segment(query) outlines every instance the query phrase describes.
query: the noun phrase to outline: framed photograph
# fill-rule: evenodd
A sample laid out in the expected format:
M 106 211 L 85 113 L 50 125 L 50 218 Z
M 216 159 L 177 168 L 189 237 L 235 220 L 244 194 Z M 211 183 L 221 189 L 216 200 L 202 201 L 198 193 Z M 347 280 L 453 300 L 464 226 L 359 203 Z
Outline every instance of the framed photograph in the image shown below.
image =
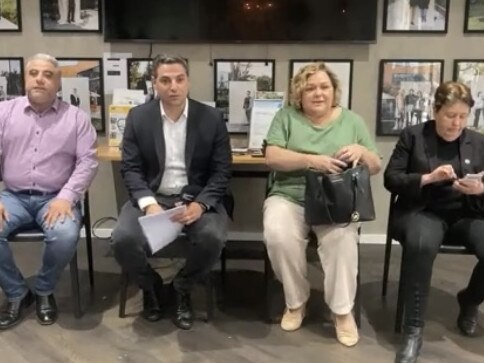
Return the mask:
M 146 98 L 146 102 L 149 101 L 155 97 L 155 92 L 152 83 L 152 73 L 153 59 L 149 58 L 128 58 L 127 61 L 128 89 L 138 90 L 142 90 Z
M 102 17 L 101 10 L 101 0 L 40 0 L 41 18 L 41 26 L 42 32 L 102 32 L 101 22 Z
M 466 0 L 465 14 L 464 27 L 464 32 L 473 33 L 484 33 L 484 0 Z
M 447 33 L 448 24 L 449 0 L 384 0 L 383 28 L 383 32 L 412 32 L 416 33 L 420 32 L 431 33 Z
M 433 101 L 435 91 L 443 79 L 443 60 L 381 60 L 380 63 L 377 102 L 377 135 L 382 136 L 398 135 L 402 129 L 407 126 L 414 125 L 433 119 Z
M 250 120 L 254 97 L 257 91 L 274 91 L 275 61 L 271 60 L 256 59 L 252 60 L 222 59 L 214 59 L 214 95 L 216 108 L 219 108 L 223 113 L 229 132 L 238 133 L 247 133 L 249 129 Z
M 475 102 L 468 119 L 468 127 L 478 131 L 484 133 L 484 59 L 476 60 L 467 60 L 459 59 L 454 61 L 454 72 L 453 79 L 461 82 L 467 85 L 471 90 L 473 98 Z
M 59 67 L 61 71 L 61 89 L 59 92 L 58 97 L 65 101 L 82 109 L 90 115 L 92 124 L 98 132 L 105 132 L 104 101 L 104 90 L 102 74 L 102 58 L 57 58 L 59 62 Z
M 21 23 L 21 13 L 20 0 L 0 0 L 0 32 L 19 32 L 22 30 Z
M 19 57 L 13 58 L 0 58 L 0 102 L 8 100 L 24 95 L 24 79 L 23 62 L 23 58 Z
M 289 84 L 296 73 L 303 67 L 311 63 L 318 62 L 324 62 L 331 71 L 335 73 L 341 85 L 342 92 L 340 106 L 350 109 L 351 107 L 352 74 L 353 68 L 353 60 L 335 60 L 313 59 L 315 60 L 306 59 L 304 60 L 296 59 L 294 60 L 290 60 L 289 71 Z

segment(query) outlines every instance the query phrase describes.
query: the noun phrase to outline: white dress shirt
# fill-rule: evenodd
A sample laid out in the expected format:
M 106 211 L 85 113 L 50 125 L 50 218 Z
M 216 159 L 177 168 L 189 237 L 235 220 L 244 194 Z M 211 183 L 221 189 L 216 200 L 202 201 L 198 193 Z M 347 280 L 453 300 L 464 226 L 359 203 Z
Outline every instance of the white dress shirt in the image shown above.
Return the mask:
M 179 194 L 184 186 L 188 184 L 186 169 L 185 158 L 186 133 L 187 129 L 188 100 L 187 99 L 183 112 L 177 120 L 173 120 L 168 117 L 160 100 L 160 108 L 163 125 L 163 133 L 165 144 L 165 167 L 161 183 L 157 192 L 166 195 Z M 138 204 L 141 210 L 152 204 L 157 204 L 156 199 L 152 197 L 143 197 L 138 200 Z

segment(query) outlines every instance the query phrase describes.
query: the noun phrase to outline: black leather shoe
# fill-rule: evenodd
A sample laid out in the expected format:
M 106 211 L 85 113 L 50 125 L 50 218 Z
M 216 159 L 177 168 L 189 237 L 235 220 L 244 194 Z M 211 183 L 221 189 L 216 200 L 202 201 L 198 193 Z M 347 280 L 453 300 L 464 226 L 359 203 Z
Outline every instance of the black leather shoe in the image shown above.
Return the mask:
M 479 311 L 478 309 L 478 305 L 471 305 L 465 302 L 464 295 L 464 289 L 457 294 L 457 299 L 460 307 L 460 311 L 457 320 L 457 325 L 462 334 L 466 336 L 475 336 L 478 320 L 478 315 Z
M 143 310 L 141 315 L 144 319 L 148 321 L 153 322 L 160 320 L 163 316 L 163 304 L 162 306 L 163 298 L 162 294 L 163 292 L 163 282 L 160 276 L 156 273 L 155 282 L 150 289 L 143 290 Z
M 24 316 L 24 310 L 30 306 L 34 302 L 34 297 L 33 293 L 29 290 L 25 297 L 19 301 L 13 302 L 7 302 L 5 309 L 1 312 L 0 317 L 0 329 L 4 330 L 16 325 L 21 322 Z
M 405 327 L 401 346 L 399 350 L 396 355 L 395 363 L 414 363 L 416 362 L 422 346 L 423 336 L 423 328 L 419 327 Z
M 36 295 L 36 310 L 37 318 L 38 322 L 42 325 L 50 325 L 55 323 L 57 319 L 58 315 L 57 307 L 55 299 L 53 294 L 51 294 L 46 296 Z
M 177 298 L 176 315 L 174 319 L 174 323 L 177 327 L 181 329 L 188 330 L 193 326 L 193 314 L 190 294 L 186 293 L 181 293 L 177 292 Z

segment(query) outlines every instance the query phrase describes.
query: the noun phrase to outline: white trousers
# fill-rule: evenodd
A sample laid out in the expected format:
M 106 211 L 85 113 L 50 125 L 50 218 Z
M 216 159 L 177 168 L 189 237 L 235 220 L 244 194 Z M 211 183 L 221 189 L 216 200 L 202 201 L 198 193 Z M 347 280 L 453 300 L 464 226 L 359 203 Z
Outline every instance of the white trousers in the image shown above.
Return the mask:
M 270 196 L 265 200 L 263 215 L 264 237 L 272 267 L 276 276 L 283 284 L 286 306 L 291 309 L 298 308 L 307 302 L 310 292 L 310 287 L 307 277 L 307 262 L 306 257 L 307 237 L 310 227 L 305 223 L 303 207 L 279 196 Z M 339 225 L 332 225 L 314 226 L 313 230 L 318 239 L 318 252 L 324 273 L 324 289 L 325 301 L 333 313 L 340 315 L 349 314 L 353 307 L 357 288 L 358 252 L 357 242 L 358 238 L 358 226 L 355 222 L 347 226 Z

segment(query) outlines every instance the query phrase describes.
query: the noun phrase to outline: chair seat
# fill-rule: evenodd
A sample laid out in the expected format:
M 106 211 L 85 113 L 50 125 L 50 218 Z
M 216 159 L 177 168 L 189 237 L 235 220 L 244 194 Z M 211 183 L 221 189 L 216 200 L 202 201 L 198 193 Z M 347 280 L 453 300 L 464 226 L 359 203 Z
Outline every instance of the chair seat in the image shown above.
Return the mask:
M 12 233 L 8 238 L 9 241 L 16 242 L 35 241 L 39 241 L 44 239 L 44 235 L 41 229 L 28 229 Z

